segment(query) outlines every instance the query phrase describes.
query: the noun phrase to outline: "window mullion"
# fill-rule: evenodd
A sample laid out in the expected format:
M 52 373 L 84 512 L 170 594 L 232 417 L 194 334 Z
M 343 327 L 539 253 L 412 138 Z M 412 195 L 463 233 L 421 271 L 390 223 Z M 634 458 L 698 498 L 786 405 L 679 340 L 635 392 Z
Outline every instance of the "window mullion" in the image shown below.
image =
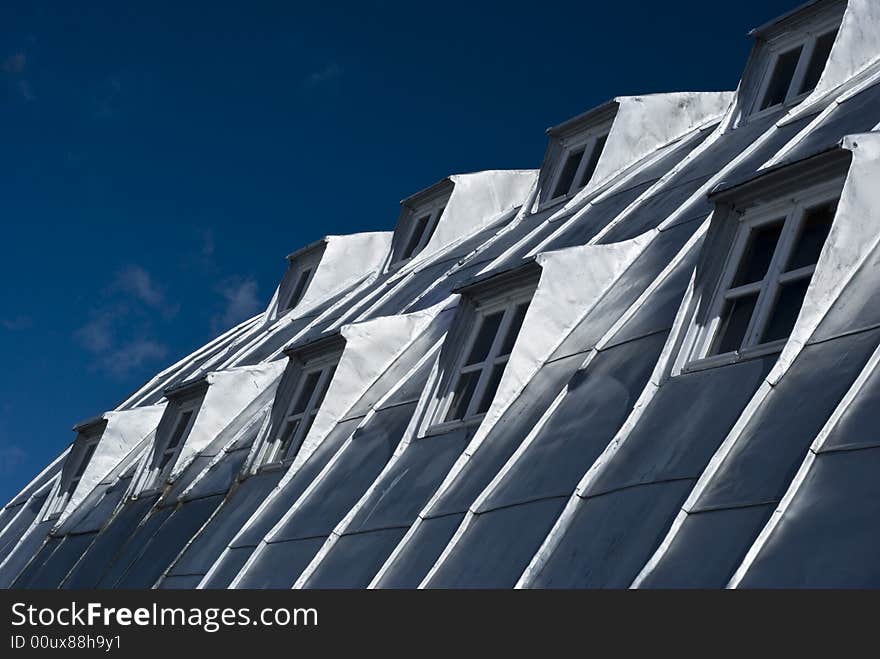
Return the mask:
M 567 193 L 571 194 L 576 191 L 585 169 L 592 156 L 592 152 L 595 147 L 597 137 L 592 137 L 584 143 L 584 149 L 577 169 L 571 184 Z
M 439 220 L 439 215 L 442 210 L 442 207 L 432 211 L 429 221 L 426 224 L 422 235 L 419 240 L 419 242 L 414 252 L 414 256 L 424 249 L 429 241 L 429 237 L 433 235 L 434 228 Z
M 797 202 L 785 218 L 782 231 L 764 280 L 765 284 L 758 298 L 751 322 L 747 332 L 744 347 L 749 347 L 760 343 L 760 338 L 776 300 L 780 286 L 780 276 L 787 260 L 793 243 L 793 236 L 797 235 L 797 229 L 803 215 L 803 205 Z
M 799 90 L 807 71 L 817 39 L 813 36 L 804 43 L 802 48 L 797 66 L 793 74 L 789 88 L 784 101 L 786 102 L 799 95 Z
M 473 416 L 481 401 L 484 392 L 490 378 L 494 362 L 497 357 L 511 324 L 515 312 L 516 304 L 509 304 L 505 310 L 497 331 L 494 338 L 488 354 L 483 363 L 483 367 L 473 394 L 466 411 L 465 418 Z

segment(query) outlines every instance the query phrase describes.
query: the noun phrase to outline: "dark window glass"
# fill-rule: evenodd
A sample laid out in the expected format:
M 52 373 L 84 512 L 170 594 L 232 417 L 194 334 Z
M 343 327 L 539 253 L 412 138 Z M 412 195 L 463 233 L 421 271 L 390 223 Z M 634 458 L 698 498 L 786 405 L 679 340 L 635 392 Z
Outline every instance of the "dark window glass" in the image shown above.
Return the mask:
M 313 412 L 308 415 L 307 416 L 304 421 L 305 425 L 302 433 L 300 437 L 304 439 L 307 435 L 315 419 L 317 412 Z
M 766 275 L 783 227 L 783 219 L 777 222 L 757 227 L 751 231 L 732 286 L 737 287 L 742 285 L 761 281 Z
M 474 393 L 481 371 L 475 370 L 461 375 L 456 385 L 455 392 L 448 412 L 445 421 L 451 421 L 463 419 Z
M 304 412 L 314 392 L 319 380 L 321 373 L 320 371 L 314 371 L 307 375 L 295 404 L 291 411 L 291 414 L 300 414 Z
M 287 307 L 289 309 L 295 307 L 301 299 L 305 291 L 311 273 L 311 269 L 306 269 L 301 272 L 299 276 L 295 287 Z
M 430 215 L 426 215 L 415 220 L 413 228 L 410 234 L 408 242 L 402 254 L 401 259 L 404 260 L 412 257 L 418 247 L 425 230 L 430 219 Z
M 502 376 L 506 366 L 506 362 L 501 364 L 496 364 L 493 368 L 479 404 L 477 411 L 478 414 L 482 414 L 488 411 L 495 394 L 497 390 Z
M 499 355 L 504 356 L 511 353 L 522 325 L 529 305 L 526 303 L 520 305 L 516 308 Z
M 818 83 L 823 71 L 837 34 L 837 29 L 831 32 L 821 36 L 817 40 L 809 62 L 805 76 L 798 93 L 805 93 L 813 90 Z
M 757 293 L 726 301 L 721 318 L 716 346 L 713 353 L 718 354 L 739 350 L 742 346 L 758 297 Z
M 777 298 L 762 337 L 762 342 L 770 342 L 788 338 L 794 326 L 800 310 L 810 281 L 809 277 L 797 281 L 785 284 L 780 287 Z
M 426 246 L 433 236 L 439 224 L 440 219 L 442 215 L 445 210 L 445 205 L 436 214 L 436 218 L 435 220 L 428 229 L 424 237 L 422 244 Z
M 465 365 L 470 365 L 482 362 L 486 359 L 493 343 L 503 317 L 503 312 L 501 311 L 483 317 L 480 327 Z
M 320 407 L 326 395 L 327 391 L 334 376 L 336 368 L 334 365 L 329 371 L 324 381 L 313 406 L 313 410 L 317 411 Z
M 807 210 L 799 230 L 799 234 L 789 259 L 787 271 L 793 270 L 803 267 L 816 264 L 828 235 L 836 212 L 837 201 L 818 206 Z
M 85 470 L 90 460 L 96 449 L 97 443 L 93 443 L 88 445 L 84 452 L 82 457 L 73 476 L 73 481 L 78 482 Z M 75 487 L 75 482 L 72 486 Z
M 572 185 L 585 149 L 580 149 L 570 153 L 567 158 L 553 194 L 553 199 L 567 194 Z
M 287 422 L 284 428 L 284 430 L 279 440 L 280 442 L 280 448 L 278 458 L 283 459 L 288 451 L 293 438 L 300 423 L 299 419 Z
M 181 414 L 181 415 L 169 441 L 166 447 L 166 453 L 176 448 L 182 439 L 190 420 L 194 413 L 191 409 Z
M 590 154 L 589 160 L 586 165 L 582 173 L 581 178 L 578 184 L 578 189 L 585 187 L 592 177 L 604 148 L 607 138 L 607 134 L 597 139 Z
M 770 81 L 760 108 L 762 110 L 779 104 L 785 101 L 793 77 L 802 51 L 802 45 L 784 53 L 777 58 Z

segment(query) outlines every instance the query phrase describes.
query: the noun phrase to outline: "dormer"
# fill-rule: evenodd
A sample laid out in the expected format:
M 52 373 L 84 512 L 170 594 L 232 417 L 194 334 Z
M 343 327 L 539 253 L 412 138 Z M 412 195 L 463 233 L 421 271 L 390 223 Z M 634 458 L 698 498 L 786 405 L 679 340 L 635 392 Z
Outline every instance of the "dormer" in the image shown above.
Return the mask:
M 69 453 L 62 471 L 59 488 L 55 491 L 46 513 L 46 519 L 51 519 L 59 517 L 69 502 L 94 454 L 107 423 L 104 418 L 99 417 L 78 425 L 74 429 L 78 434 Z
M 395 230 L 390 254 L 386 266 L 386 272 L 408 272 L 407 264 L 412 263 L 414 269 L 427 258 L 452 248 L 488 226 L 499 225 L 514 216 L 513 211 L 521 207 L 534 191 L 537 174 L 536 170 L 487 170 L 478 172 L 451 175 L 400 202 L 401 211 Z
M 208 449 L 212 442 L 224 431 L 228 431 L 232 424 L 245 421 L 238 416 L 253 404 L 273 396 L 284 367 L 279 360 L 256 365 L 237 367 L 209 373 L 202 377 L 173 386 L 164 392 L 168 402 L 155 433 L 155 439 L 142 464 L 132 486 L 133 496 L 162 493 L 169 484 L 174 483 L 196 456 Z
M 846 0 L 826 0 L 807 4 L 749 32 L 756 41 L 743 78 L 739 101 L 741 117 L 746 120 L 775 113 L 799 104 L 815 90 L 821 79 L 836 41 L 847 4 Z
M 606 144 L 618 107 L 617 102 L 612 101 L 547 130 L 550 142 L 543 172 L 545 177 L 542 183 L 539 200 L 539 209 L 568 200 L 588 185 L 594 174 Z
M 321 240 L 297 251 L 287 256 L 288 268 L 279 288 L 279 312 L 283 313 L 296 307 L 303 298 L 311 282 L 320 262 L 326 247 L 326 242 Z
M 345 343 L 341 334 L 337 333 L 302 346 L 291 347 L 285 350 L 288 360 L 283 377 L 276 392 L 269 423 L 261 431 L 261 436 L 255 444 L 252 460 L 252 467 L 261 470 L 278 468 L 289 465 L 293 460 L 306 437 L 318 413 L 335 374 Z
M 287 269 L 264 315 L 264 322 L 272 322 L 287 315 L 298 317 L 311 312 L 315 306 L 338 294 L 355 286 L 366 278 L 380 272 L 388 257 L 392 234 L 388 232 L 366 232 L 339 236 L 327 236 L 294 252 L 287 257 Z
M 113 472 L 155 430 L 164 410 L 164 405 L 151 405 L 120 411 L 110 411 L 75 426 L 76 437 L 65 461 L 58 487 L 53 492 L 46 510 L 45 518 L 64 520 L 85 498 L 93 489 Z
M 678 92 L 635 96 L 621 96 L 547 130 L 549 142 L 540 173 L 535 207 L 529 209 L 541 211 L 552 207 L 556 213 L 563 213 L 597 191 L 604 190 L 607 186 L 625 182 L 627 176 L 655 157 L 662 157 L 665 148 L 683 139 L 697 136 L 703 129 L 718 122 L 729 109 L 734 96 L 733 92 Z
M 401 201 L 401 214 L 396 227 L 392 246 L 391 269 L 397 269 L 408 262 L 422 251 L 433 237 L 454 188 L 453 182 L 447 178 Z

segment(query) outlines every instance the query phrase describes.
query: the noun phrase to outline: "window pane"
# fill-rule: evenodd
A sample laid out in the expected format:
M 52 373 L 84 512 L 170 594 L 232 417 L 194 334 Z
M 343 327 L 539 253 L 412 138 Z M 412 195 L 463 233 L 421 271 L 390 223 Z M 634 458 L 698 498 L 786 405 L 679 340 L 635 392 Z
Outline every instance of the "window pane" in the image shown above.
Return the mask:
M 817 40 L 802 84 L 799 93 L 805 93 L 813 90 L 817 85 L 825 66 L 837 34 L 837 29 L 831 32 L 821 36 Z
M 733 351 L 739 350 L 742 346 L 758 297 L 758 293 L 727 301 L 723 310 L 715 345 L 712 354 L 721 354 Z
M 481 371 L 478 370 L 462 374 L 457 382 L 453 399 L 448 412 L 444 421 L 450 421 L 463 419 L 474 393 Z
M 758 227 L 752 230 L 749 236 L 747 244 L 740 261 L 739 267 L 733 283 L 734 288 L 742 285 L 761 281 L 766 275 L 782 230 L 784 221 L 780 220 L 775 223 Z
M 190 420 L 193 415 L 193 410 L 188 410 L 180 416 L 172 434 L 170 440 L 166 446 L 166 452 L 176 448 L 182 439 Z
M 771 79 L 760 108 L 762 110 L 781 103 L 785 101 L 793 77 L 795 72 L 802 49 L 802 45 L 782 54 L 777 58 Z
M 506 366 L 506 362 L 501 364 L 496 364 L 493 368 L 488 382 L 483 394 L 476 413 L 482 414 L 488 411 L 496 392 Z
M 553 199 L 567 194 L 572 185 L 576 173 L 585 149 L 580 149 L 570 153 L 567 158 L 553 194 Z
M 168 463 L 172 456 L 174 452 L 169 451 L 162 454 L 158 468 L 161 472 Z
M 837 202 L 835 201 L 808 209 L 802 222 L 797 240 L 790 256 L 786 270 L 793 270 L 803 267 L 816 264 L 831 227 L 836 212 Z
M 485 316 L 481 321 L 480 326 L 469 356 L 466 362 L 466 366 L 484 361 L 488 355 L 497 333 L 503 316 L 503 311 L 501 311 Z
M 73 476 L 74 481 L 78 482 L 85 470 L 96 448 L 97 443 L 93 443 L 88 445 L 81 459 Z M 71 486 L 75 488 L 75 485 Z
M 430 219 L 430 215 L 426 215 L 417 219 L 415 222 L 407 244 L 402 254 L 401 259 L 407 259 L 413 256 L 414 253 L 418 246 Z
M 316 412 L 315 412 L 308 415 L 304 420 L 305 425 L 301 434 L 301 438 L 303 439 L 307 436 L 314 421 L 316 416 Z
M 794 326 L 803 302 L 809 283 L 811 278 L 806 278 L 781 286 L 774 306 L 763 334 L 761 342 L 769 342 L 788 338 Z
M 435 219 L 428 229 L 424 233 L 424 239 L 422 242 L 423 246 L 427 245 L 433 236 L 436 230 L 439 223 L 440 218 L 446 207 L 443 207 L 434 215 Z
M 520 305 L 516 308 L 503 344 L 499 356 L 507 355 L 511 353 L 514 346 L 528 308 L 528 302 Z
M 311 269 L 306 269 L 300 273 L 296 285 L 287 307 L 289 309 L 295 307 L 301 299 L 305 291 L 308 280 L 311 273 Z
M 315 371 L 308 374 L 302 386 L 295 404 L 291 411 L 291 414 L 300 414 L 304 412 L 314 392 L 320 377 L 322 371 Z
M 578 189 L 585 187 L 592 177 L 607 140 L 607 134 L 597 139 L 590 154 L 589 160 L 582 173 L 581 178 L 578 184 Z
M 320 389 L 312 410 L 317 411 L 320 407 L 326 395 L 327 391 L 334 376 L 336 368 L 336 364 L 329 369 L 329 371 Z
M 279 449 L 276 457 L 274 455 L 272 459 L 283 459 L 287 452 L 299 426 L 301 420 L 297 419 L 286 422 L 283 432 L 279 439 Z

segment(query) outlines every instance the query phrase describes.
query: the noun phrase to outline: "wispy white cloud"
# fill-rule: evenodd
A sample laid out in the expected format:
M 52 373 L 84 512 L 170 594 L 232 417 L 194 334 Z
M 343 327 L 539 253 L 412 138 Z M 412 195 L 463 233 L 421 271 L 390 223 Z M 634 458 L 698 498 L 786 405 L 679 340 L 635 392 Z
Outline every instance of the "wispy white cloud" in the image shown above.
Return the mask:
M 147 363 L 164 359 L 168 354 L 168 347 L 152 339 L 135 339 L 122 344 L 102 357 L 102 363 L 105 370 L 118 377 L 123 377 L 132 371 Z
M 303 80 L 303 86 L 307 88 L 314 88 L 325 84 L 341 77 L 343 73 L 342 67 L 334 62 L 330 62 L 321 68 L 308 74 Z
M 165 299 L 164 293 L 154 280 L 149 272 L 139 265 L 133 264 L 127 266 L 118 272 L 112 287 L 115 290 L 132 296 L 136 299 L 152 307 L 160 307 L 164 305 Z
M 5 444 L 0 446 L 0 476 L 9 476 L 14 475 L 25 462 L 27 456 L 26 452 L 21 446 Z
M 3 72 L 10 74 L 20 74 L 24 72 L 27 60 L 26 56 L 22 51 L 17 53 L 13 54 L 6 57 L 3 62 Z
M 2 62 L 2 70 L 6 77 L 13 94 L 28 102 L 32 101 L 36 98 L 30 83 L 24 76 L 26 72 L 27 64 L 27 57 L 25 53 L 21 52 L 17 52 L 4 58 Z
M 116 330 L 113 323 L 117 314 L 107 311 L 97 314 L 87 323 L 75 331 L 75 337 L 81 345 L 89 351 L 96 354 L 103 354 L 112 351 L 116 342 Z
M 223 311 L 212 319 L 212 329 L 217 332 L 227 329 L 255 315 L 263 307 L 258 295 L 258 286 L 256 281 L 252 278 L 233 277 L 223 282 L 217 289 L 224 302 Z
M 97 118 L 109 118 L 115 116 L 119 111 L 123 88 L 122 77 L 118 74 L 114 74 L 103 80 L 95 86 L 91 95 L 92 111 L 93 115 Z
M 0 324 L 6 329 L 10 331 L 20 331 L 28 329 L 33 326 L 33 320 L 30 316 L 24 315 L 18 315 L 13 317 L 0 320 Z
M 169 303 L 163 288 L 147 270 L 137 264 L 129 264 L 117 273 L 105 291 L 100 302 L 91 309 L 89 320 L 75 331 L 74 338 L 77 343 L 94 357 L 94 367 L 116 377 L 123 377 L 143 365 L 165 358 L 170 350 L 153 335 L 156 317 L 168 319 L 176 313 L 178 307 Z

